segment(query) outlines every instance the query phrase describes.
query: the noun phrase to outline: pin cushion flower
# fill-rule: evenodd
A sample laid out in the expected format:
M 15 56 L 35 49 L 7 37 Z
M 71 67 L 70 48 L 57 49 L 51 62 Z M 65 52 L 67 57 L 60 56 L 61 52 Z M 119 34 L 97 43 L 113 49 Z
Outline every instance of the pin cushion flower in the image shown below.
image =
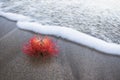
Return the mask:
M 35 36 L 31 38 L 30 38 L 28 42 L 25 44 L 24 44 L 23 48 L 23 52 L 28 55 L 31 56 L 39 57 L 40 56 L 44 57 L 47 56 L 54 56 L 58 54 L 58 50 L 56 44 L 52 41 L 53 40 L 48 37 Z

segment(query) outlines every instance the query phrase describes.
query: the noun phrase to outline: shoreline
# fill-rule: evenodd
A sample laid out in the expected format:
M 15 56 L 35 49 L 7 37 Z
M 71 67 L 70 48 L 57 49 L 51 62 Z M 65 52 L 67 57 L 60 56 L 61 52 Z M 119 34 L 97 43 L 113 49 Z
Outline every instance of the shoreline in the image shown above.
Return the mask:
M 28 39 L 34 35 L 35 35 L 35 33 L 18 29 L 15 23 L 4 18 L 1 18 L 0 16 L 0 35 L 2 32 L 6 32 L 0 37 L 5 37 L 0 40 L 0 80 L 45 80 L 90 80 L 97 80 L 95 79 L 101 80 L 101 78 L 102 76 L 102 79 L 117 80 L 119 80 L 120 78 L 119 73 L 120 75 L 120 56 L 110 55 L 102 53 L 90 48 L 86 47 L 82 45 L 76 44 L 72 42 L 61 38 L 57 38 L 52 36 L 48 36 L 50 37 L 54 40 L 59 47 L 60 52 L 59 53 L 57 57 L 52 57 L 51 59 L 47 59 L 44 61 L 40 59 L 32 58 L 27 56 L 21 51 L 21 47 L 24 42 L 28 41 Z
M 118 44 L 113 43 L 109 43 L 97 38 L 91 36 L 80 32 L 73 29 L 64 27 L 56 26 L 43 25 L 35 22 L 31 22 L 32 20 L 32 19 L 26 16 L 19 14 L 12 13 L 8 13 L 0 12 L 0 16 L 2 16 L 10 20 L 15 21 L 16 21 L 16 24 L 18 28 L 25 30 L 31 31 L 36 33 L 40 33 L 46 35 L 52 35 L 57 37 L 61 37 L 62 38 L 76 43 L 81 45 L 81 44 L 88 47 L 92 48 L 101 52 L 103 52 L 109 54 L 116 55 L 120 55 L 120 45 Z

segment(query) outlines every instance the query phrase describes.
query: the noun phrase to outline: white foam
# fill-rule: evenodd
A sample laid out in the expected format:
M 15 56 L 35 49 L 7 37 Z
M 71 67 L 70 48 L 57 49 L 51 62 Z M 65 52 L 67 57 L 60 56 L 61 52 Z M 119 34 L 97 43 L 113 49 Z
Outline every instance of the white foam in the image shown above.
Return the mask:
M 26 16 L 20 15 L 22 14 L 10 13 L 6 13 L 1 11 L 0 14 L 0 16 L 2 16 L 14 21 L 30 21 L 32 19 Z
M 118 44 L 112 43 L 108 43 L 104 41 L 94 37 L 88 35 L 75 30 L 70 28 L 58 26 L 55 26 L 43 25 L 36 22 L 30 22 L 30 18 L 27 17 L 22 15 L 10 13 L 6 13 L 0 12 L 0 15 L 12 20 L 17 21 L 17 25 L 19 28 L 31 31 L 38 33 L 49 35 L 53 35 L 58 37 L 62 37 L 63 38 L 77 43 L 80 44 L 87 46 L 91 48 L 93 48 L 99 51 L 110 54 L 116 55 L 120 55 L 120 45 Z

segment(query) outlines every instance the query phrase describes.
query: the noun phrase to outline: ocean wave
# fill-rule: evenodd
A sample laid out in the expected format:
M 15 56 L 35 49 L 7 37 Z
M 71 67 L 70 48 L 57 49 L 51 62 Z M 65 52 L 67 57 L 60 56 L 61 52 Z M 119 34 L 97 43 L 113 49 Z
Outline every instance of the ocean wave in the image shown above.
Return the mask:
M 62 1 L 54 0 L 0 0 L 0 16 L 2 16 L 14 21 L 18 21 L 17 22 L 18 27 L 23 29 L 32 31 L 44 34 L 58 36 L 83 45 L 88 46 L 95 49 L 100 51 L 103 52 L 111 54 L 119 54 L 120 47 L 120 27 L 119 29 L 120 22 L 119 24 L 120 18 L 120 9 L 119 7 L 120 1 L 108 0 L 110 1 L 104 0 L 60 0 Z M 51 30 L 50 28 L 52 27 L 53 29 Z M 70 32 L 73 31 L 72 33 Z
M 18 28 L 31 31 L 38 33 L 44 34 L 47 35 L 52 35 L 63 38 L 64 39 L 66 39 L 76 43 L 84 45 L 97 50 L 108 54 L 116 55 L 120 55 L 120 45 L 113 43 L 109 43 L 94 37 L 88 35 L 80 32 L 71 28 L 64 27 L 60 26 L 56 26 L 44 25 L 41 24 L 36 22 L 32 22 L 32 19 L 23 15 L 11 13 L 8 13 L 0 12 L 0 16 L 6 17 L 7 18 L 11 20 L 17 21 L 17 24 Z

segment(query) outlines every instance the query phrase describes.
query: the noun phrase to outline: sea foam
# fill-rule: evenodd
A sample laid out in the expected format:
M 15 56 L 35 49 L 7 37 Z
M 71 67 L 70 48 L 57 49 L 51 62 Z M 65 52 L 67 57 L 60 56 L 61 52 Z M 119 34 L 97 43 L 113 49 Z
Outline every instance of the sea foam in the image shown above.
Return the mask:
M 97 38 L 91 36 L 80 32 L 76 30 L 69 28 L 61 26 L 57 26 L 43 25 L 39 23 L 35 22 L 31 22 L 32 19 L 26 16 L 14 13 L 6 13 L 1 11 L 0 14 L 0 16 L 2 16 L 14 21 L 17 21 L 17 25 L 19 29 L 20 28 L 26 30 L 32 31 L 34 32 L 43 34 L 48 35 L 52 35 L 63 38 L 64 39 L 66 39 L 76 43 L 81 44 L 87 46 L 91 48 L 93 48 L 99 51 L 109 54 L 116 55 L 120 55 L 120 45 L 118 44 L 113 43 L 109 43 Z

